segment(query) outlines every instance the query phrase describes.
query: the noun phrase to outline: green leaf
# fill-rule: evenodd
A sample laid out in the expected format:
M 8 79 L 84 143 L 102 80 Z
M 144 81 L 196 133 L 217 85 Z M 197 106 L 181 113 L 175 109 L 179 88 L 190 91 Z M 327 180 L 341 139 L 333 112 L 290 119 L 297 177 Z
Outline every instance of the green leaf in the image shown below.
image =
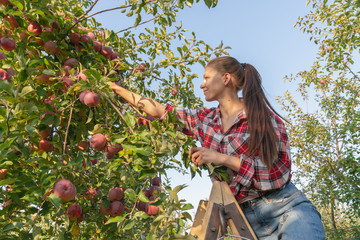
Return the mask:
M 122 222 L 124 220 L 124 216 L 117 216 L 113 218 L 111 218 L 104 224 L 107 225 L 111 223 L 118 222 Z
M 132 228 L 135 224 L 136 222 L 132 220 L 128 220 L 131 221 L 125 225 L 123 229 L 124 230 L 128 230 Z
M 53 193 L 49 195 L 47 199 L 58 209 L 60 207 L 61 201 L 61 200 L 58 195 L 57 195 Z
M 29 93 L 35 90 L 30 86 L 25 86 L 22 90 L 19 97 L 23 97 L 22 98 Z
M 24 225 L 26 223 L 18 222 L 15 222 L 11 223 L 4 228 L 3 231 L 7 231 L 15 228 L 18 228 Z
M 0 186 L 3 186 L 12 184 L 17 181 L 15 180 L 17 179 L 11 179 L 7 178 L 0 181 Z
M 165 218 L 169 216 L 167 214 L 163 214 L 158 216 L 153 220 L 153 222 L 157 222 L 160 221 Z
M 15 109 L 14 111 L 14 115 L 17 115 L 18 113 L 29 112 L 39 112 L 39 111 L 36 105 L 30 102 L 22 102 L 18 104 L 17 104 Z
M 10 0 L 10 2 L 14 5 L 20 10 L 22 11 L 24 7 L 23 6 L 19 1 L 14 0 Z
M 3 149 L 8 149 L 12 143 L 17 139 L 15 138 L 10 138 L 8 139 L 4 142 L 5 143 L 0 144 L 0 151 L 5 150 Z
M 186 204 L 180 209 L 182 210 L 186 210 L 193 209 L 194 208 L 192 204 Z
M 125 196 L 131 201 L 135 202 L 137 198 L 136 199 L 136 194 L 134 190 L 129 188 L 125 190 Z
M 140 211 L 136 212 L 133 216 L 135 218 L 145 219 L 149 218 L 149 215 L 142 211 Z
M 138 195 L 139 200 L 143 202 L 149 202 L 149 200 L 144 194 L 141 190 L 140 193 Z
M 56 76 L 57 75 L 54 70 L 49 69 L 45 69 L 43 72 L 44 74 Z
M 9 83 L 11 82 L 5 81 L 0 81 L 0 90 L 3 90 L 7 92 L 10 96 L 14 96 L 13 86 L 14 85 Z
M 141 14 L 138 14 L 135 22 L 135 26 L 137 26 L 141 21 Z

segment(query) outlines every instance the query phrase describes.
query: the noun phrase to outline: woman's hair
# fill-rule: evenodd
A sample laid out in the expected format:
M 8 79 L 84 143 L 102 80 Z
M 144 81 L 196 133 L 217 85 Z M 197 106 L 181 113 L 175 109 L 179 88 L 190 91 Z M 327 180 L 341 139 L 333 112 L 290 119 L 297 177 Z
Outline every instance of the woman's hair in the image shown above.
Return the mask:
M 267 99 L 264 93 L 261 82 L 261 77 L 257 70 L 252 65 L 244 63 L 241 63 L 232 57 L 226 56 L 216 58 L 210 61 L 207 66 L 214 68 L 216 70 L 222 74 L 229 73 L 235 80 L 235 85 L 238 90 L 242 90 L 242 93 L 247 117 L 249 134 L 248 147 L 245 155 L 252 156 L 258 154 L 260 158 L 270 171 L 278 154 L 278 145 L 279 139 L 276 133 L 270 117 L 269 108 L 276 114 L 281 117 L 273 108 Z

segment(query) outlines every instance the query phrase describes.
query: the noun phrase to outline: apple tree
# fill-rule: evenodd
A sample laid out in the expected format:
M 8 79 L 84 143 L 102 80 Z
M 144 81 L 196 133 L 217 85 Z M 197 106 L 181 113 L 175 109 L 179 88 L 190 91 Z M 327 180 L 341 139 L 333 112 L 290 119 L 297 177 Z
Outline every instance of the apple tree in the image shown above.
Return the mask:
M 290 123 L 288 127 L 293 153 L 293 159 L 296 164 L 296 180 L 302 185 L 304 190 L 321 211 L 328 239 L 357 239 L 360 235 L 360 147 L 359 131 L 360 121 L 360 73 L 358 56 L 360 48 L 359 25 L 360 1 L 332 1 L 314 0 L 307 3 L 312 4 L 313 11 L 298 20 L 296 24 L 302 31 L 310 35 L 310 39 L 319 46 L 318 56 L 312 67 L 293 76 L 286 77 L 290 81 L 295 81 L 299 84 L 297 91 L 302 99 L 298 100 L 294 95 L 288 92 L 278 100 L 288 114 L 287 118 Z
M 176 20 L 176 13 L 198 1 L 186 0 L 128 0 L 113 8 L 90 14 L 93 7 L 102 1 L 48 0 L 0 0 L 0 42 L 0 212 L 0 239 L 161 239 L 185 238 L 191 216 L 187 211 L 193 207 L 177 196 L 183 185 L 173 187 L 166 175 L 167 168 L 196 173 L 197 169 L 190 165 L 187 156 L 188 148 L 194 144 L 194 140 L 178 131 L 179 124 L 172 112 L 162 121 L 152 118 L 114 94 L 107 84 L 110 80 L 134 92 L 161 102 L 188 107 L 201 106 L 201 101 L 193 92 L 193 80 L 198 76 L 190 70 L 193 64 L 205 65 L 211 57 L 226 54 L 226 47 L 221 44 L 215 48 L 196 38 L 195 33 L 188 33 Z M 115 11 L 134 20 L 133 26 L 118 26 L 124 29 L 118 32 L 104 28 L 92 16 L 109 11 Z M 217 1 L 205 0 L 207 7 L 214 7 Z M 176 159 L 177 154 L 183 154 L 181 160 Z

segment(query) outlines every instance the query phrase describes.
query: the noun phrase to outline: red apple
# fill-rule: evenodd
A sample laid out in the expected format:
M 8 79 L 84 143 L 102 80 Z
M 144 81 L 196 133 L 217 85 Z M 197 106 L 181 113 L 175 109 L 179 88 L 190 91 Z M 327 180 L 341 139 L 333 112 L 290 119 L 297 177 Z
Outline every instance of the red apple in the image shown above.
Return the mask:
M 94 33 L 90 32 L 89 32 L 85 35 L 89 36 L 92 41 L 96 40 L 95 39 L 95 37 Z
M 79 43 L 81 39 L 81 35 L 78 33 L 74 32 L 72 33 L 71 34 L 70 40 L 73 44 L 77 44 Z
M 4 5 L 5 7 L 9 5 L 10 5 L 12 4 L 8 1 L 10 0 L 0 0 L 0 5 Z
M 12 51 L 14 50 L 16 45 L 15 40 L 11 37 L 5 37 L 1 38 L 1 46 L 4 50 L 8 51 Z
M 178 91 L 175 87 L 171 92 L 172 95 L 176 95 Z
M 100 102 L 100 98 L 98 94 L 91 92 L 87 93 L 84 97 L 84 104 L 90 107 L 94 107 L 98 105 Z
M 148 198 L 151 196 L 150 190 L 148 189 L 143 189 L 142 191 L 144 195 Z
M 46 53 L 53 55 L 55 55 L 59 52 L 59 48 L 56 47 L 56 43 L 53 41 L 47 41 L 44 45 L 44 49 Z
M 112 53 L 110 59 L 111 57 L 111 60 L 117 59 L 121 57 L 119 53 L 118 52 L 114 52 Z
M 141 63 L 136 69 L 137 72 L 144 72 L 147 66 L 146 63 Z
M 10 78 L 9 79 L 9 74 L 7 73 L 8 72 L 2 69 L 0 69 L 0 80 L 9 80 Z
M 148 215 L 155 215 L 160 212 L 158 211 L 160 210 L 158 206 L 151 205 L 151 201 L 149 205 L 148 203 L 145 211 Z
M 100 205 L 100 212 L 104 215 L 110 215 L 110 208 L 106 208 L 102 205 L 104 204 Z
M 107 142 L 107 140 L 103 134 L 98 133 L 98 134 L 93 135 L 90 140 L 90 146 L 95 150 L 97 151 L 101 151 L 105 149 Z
M 51 28 L 52 30 L 56 30 L 58 33 L 60 30 L 60 28 L 57 21 L 56 20 L 52 23 Z
M 39 131 L 39 136 L 43 139 L 47 137 L 51 134 L 51 128 L 49 128 Z
M 4 17 L 4 20 L 9 22 L 10 25 L 13 30 L 16 28 L 20 27 L 19 26 L 14 16 L 10 15 L 8 15 Z
M 113 144 L 108 144 L 107 148 L 107 152 L 112 154 L 116 154 L 122 150 L 123 150 L 123 148 L 121 144 L 117 143 Z
M 114 187 L 109 190 L 109 200 L 112 201 L 121 200 L 124 194 L 124 192 L 123 188 Z
M 27 30 L 37 36 L 39 36 L 42 32 L 42 28 L 40 24 L 35 21 L 30 21 L 29 26 L 28 24 Z
M 138 200 L 135 205 L 135 206 L 138 210 L 143 211 L 145 212 L 146 210 L 146 208 L 148 204 L 139 200 Z
M 161 178 L 157 176 L 153 178 L 152 179 L 152 184 L 156 186 L 160 186 L 161 182 Z
M 0 179 L 4 179 L 8 171 L 7 169 L 0 169 Z
M 111 57 L 112 53 L 112 49 L 109 47 L 107 47 L 103 46 L 101 50 L 101 53 L 104 57 L 109 58 Z
M 102 45 L 100 41 L 94 41 L 93 44 L 93 48 L 96 52 L 100 52 L 102 48 Z
M 80 206 L 79 205 L 74 203 L 75 204 L 71 204 L 67 209 L 67 215 L 70 221 L 72 221 L 76 220 L 80 218 L 82 214 L 82 210 Z
M 86 90 L 82 91 L 79 95 L 79 99 L 83 104 L 84 102 L 84 98 L 86 94 L 90 92 L 89 90 Z
M 86 82 L 87 82 L 87 76 L 82 72 L 80 72 L 77 76 L 78 80 L 82 80 Z
M 54 193 L 59 196 L 60 199 L 65 202 L 70 201 L 74 199 L 76 195 L 76 188 L 69 180 L 65 179 L 61 179 L 57 181 L 54 186 Z
M 91 39 L 88 35 L 81 35 L 80 40 L 82 42 L 86 45 L 88 45 Z
M 73 58 L 70 58 L 66 60 L 64 64 L 64 66 L 68 66 L 72 68 L 73 68 L 79 64 L 79 61 L 77 59 Z
M 86 151 L 88 149 L 88 145 L 87 141 L 80 141 L 77 146 L 80 151 Z
M 39 149 L 45 152 L 47 152 L 51 150 L 52 149 L 52 145 L 49 140 L 45 139 L 41 139 L 39 143 Z
M 158 193 L 159 195 L 161 189 L 160 188 L 159 186 L 154 185 L 152 186 L 151 186 L 149 190 L 151 195 L 152 196 L 156 196 L 154 197 L 158 196 Z
M 320 82 L 322 84 L 324 84 L 326 82 L 325 79 L 321 79 Z
M 123 203 L 122 203 L 119 201 L 115 201 L 110 204 L 110 215 L 113 217 L 122 215 L 123 211 L 124 211 L 124 207 Z
M 64 82 L 63 86 L 61 88 L 62 91 L 65 92 L 67 91 L 68 87 L 72 86 L 74 83 L 71 79 L 65 76 L 65 77 L 62 78 L 61 77 L 60 82 Z
M 38 82 L 45 84 L 50 84 L 54 82 L 50 80 L 51 77 L 55 77 L 52 75 L 50 75 L 42 73 L 42 74 L 36 77 L 34 77 L 38 80 L 40 81 Z

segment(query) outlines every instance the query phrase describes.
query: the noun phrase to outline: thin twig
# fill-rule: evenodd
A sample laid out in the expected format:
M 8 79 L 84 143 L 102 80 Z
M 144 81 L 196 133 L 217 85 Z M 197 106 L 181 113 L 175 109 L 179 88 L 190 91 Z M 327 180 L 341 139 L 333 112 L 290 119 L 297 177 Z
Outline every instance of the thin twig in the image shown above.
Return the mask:
M 124 121 L 125 123 L 126 121 L 123 115 L 111 100 L 103 94 L 102 93 L 98 93 L 105 98 L 113 107 Z M 134 132 L 130 126 L 128 126 L 131 133 L 134 134 Z
M 151 21 L 159 18 L 159 16 L 152 18 L 146 21 L 142 22 L 138 24 L 127 28 L 119 31 L 117 32 L 114 33 L 116 34 L 129 30 L 138 26 L 142 25 Z
M 342 61 L 342 64 L 354 75 L 355 79 L 356 77 L 359 81 L 360 79 L 351 69 L 346 63 Z
M 67 138 L 68 132 L 72 117 L 73 109 L 74 109 L 74 105 L 73 103 L 70 111 L 70 114 L 67 127 L 65 135 L 64 143 L 63 148 L 63 153 L 65 153 Z
M 94 2 L 86 12 L 83 12 L 85 13 L 78 18 L 81 19 L 90 12 L 97 3 L 99 0 L 95 0 Z
M 78 99 L 79 101 L 79 97 L 76 99 L 70 104 L 63 109 L 61 110 L 63 111 L 70 107 L 70 106 L 74 105 L 74 104 Z

